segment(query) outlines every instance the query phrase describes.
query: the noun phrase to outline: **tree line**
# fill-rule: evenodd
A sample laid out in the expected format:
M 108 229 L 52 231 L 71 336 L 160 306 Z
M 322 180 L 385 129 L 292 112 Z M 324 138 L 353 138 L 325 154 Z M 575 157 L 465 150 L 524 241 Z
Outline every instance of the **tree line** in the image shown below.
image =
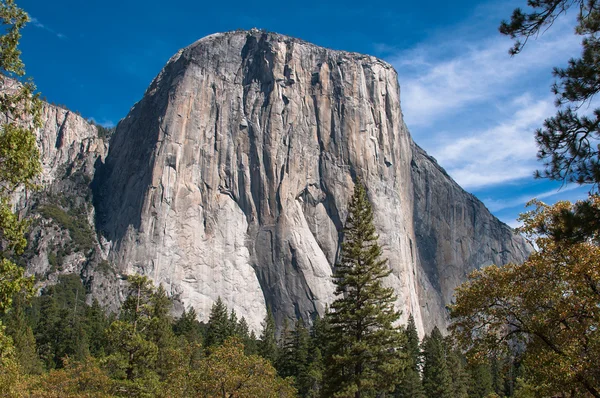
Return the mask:
M 392 289 L 383 287 L 382 281 L 390 272 L 382 255 L 373 223 L 373 212 L 364 187 L 358 180 L 350 203 L 341 258 L 334 275 L 337 297 L 323 318 L 317 317 L 307 326 L 301 318 L 285 325 L 278 336 L 272 314 L 268 311 L 259 336 L 219 298 L 213 305 L 206 324 L 199 322 L 194 308 L 185 309 L 180 317 L 172 318 L 172 301 L 161 286 L 155 287 L 147 277 L 136 275 L 128 276 L 126 298 L 118 315 L 105 313 L 97 301 L 86 304 L 86 290 L 77 274 L 62 275 L 56 284 L 48 287 L 28 302 L 22 293 L 16 296 L 11 309 L 4 317 L 6 335 L 12 339 L 16 369 L 9 381 L 15 395 L 54 396 L 153 396 L 176 397 L 200 396 L 263 397 L 465 397 L 512 396 L 517 393 L 515 363 L 486 358 L 481 363 L 468 364 L 464 355 L 436 328 L 420 342 L 412 315 L 404 327 L 397 326 L 399 315 L 393 304 L 396 299 Z

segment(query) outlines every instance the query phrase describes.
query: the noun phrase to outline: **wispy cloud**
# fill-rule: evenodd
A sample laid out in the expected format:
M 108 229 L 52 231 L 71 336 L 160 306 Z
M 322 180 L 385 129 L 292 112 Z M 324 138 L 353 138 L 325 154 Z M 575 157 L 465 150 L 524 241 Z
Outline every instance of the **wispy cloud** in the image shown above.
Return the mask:
M 569 185 L 560 188 L 533 194 L 522 195 L 507 199 L 484 198 L 483 200 L 490 211 L 495 212 L 506 209 L 515 208 L 515 207 L 524 208 L 524 205 L 532 199 L 535 198 L 539 200 L 550 199 L 557 196 L 563 196 L 568 192 L 578 190 L 582 191 L 586 195 L 588 188 L 577 185 Z
M 537 40 L 530 42 L 522 53 L 512 58 L 507 54 L 512 42 L 493 30 L 487 30 L 485 36 L 471 26 L 479 23 L 476 15 L 458 26 L 410 49 L 395 52 L 386 57 L 395 67 L 398 72 L 401 89 L 402 108 L 406 122 L 417 142 L 433 155 L 457 182 L 468 189 L 504 184 L 532 176 L 534 170 L 541 166 L 536 159 L 536 148 L 533 131 L 541 125 L 544 119 L 554 114 L 553 98 L 550 92 L 552 66 L 565 65 L 568 58 L 579 54 L 581 37 L 574 35 L 570 19 L 559 20 L 549 31 Z M 499 15 L 498 20 L 506 16 Z
M 527 94 L 513 100 L 509 105 L 510 112 L 502 112 L 508 116 L 503 121 L 497 121 L 488 127 L 475 128 L 471 131 L 462 131 L 460 136 L 450 133 L 438 136 L 437 144 L 430 149 L 433 155 L 447 170 L 460 185 L 467 189 L 491 185 L 495 185 L 532 176 L 535 169 L 539 167 L 535 155 L 537 150 L 532 131 L 541 124 L 545 117 L 552 113 L 554 109 L 551 97 L 538 100 Z
M 67 36 L 61 33 L 56 31 L 53 29 L 42 23 L 36 18 L 30 15 L 29 14 L 30 22 L 31 24 L 36 27 L 45 30 L 50 33 L 51 33 L 56 36 L 60 39 L 65 39 L 68 37 Z
M 530 42 L 524 52 L 512 58 L 506 53 L 512 42 L 498 34 L 490 37 L 473 41 L 468 39 L 423 44 L 407 51 L 403 51 L 391 57 L 390 61 L 398 70 L 402 91 L 403 106 L 409 126 L 428 126 L 453 113 L 466 107 L 493 100 L 512 93 L 520 89 L 543 76 L 549 79 L 552 66 L 565 63 L 570 55 L 574 55 L 578 52 L 580 38 L 572 34 L 572 29 L 566 22 L 558 25 L 537 41 Z

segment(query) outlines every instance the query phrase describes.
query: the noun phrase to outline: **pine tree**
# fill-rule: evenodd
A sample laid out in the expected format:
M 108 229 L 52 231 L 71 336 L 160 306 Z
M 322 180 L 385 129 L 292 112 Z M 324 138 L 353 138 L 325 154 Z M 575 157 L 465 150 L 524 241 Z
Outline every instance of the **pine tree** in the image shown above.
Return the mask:
M 105 329 L 108 327 L 109 323 L 105 312 L 96 299 L 94 299 L 91 306 L 86 308 L 86 324 L 87 334 L 89 337 L 89 345 L 90 354 L 96 357 L 101 357 L 104 353 L 104 348 L 107 344 L 105 334 Z
M 176 336 L 182 336 L 189 342 L 195 342 L 199 343 L 202 342 L 202 334 L 201 325 L 197 318 L 197 314 L 194 308 L 190 307 L 186 312 L 185 308 L 181 316 L 181 317 L 176 320 L 173 326 L 173 330 Z
M 242 317 L 239 321 L 236 328 L 236 335 L 244 342 L 249 338 L 250 334 L 249 327 L 245 318 L 246 317 Z
M 206 329 L 205 343 L 207 347 L 212 346 L 221 345 L 231 334 L 230 320 L 228 314 L 228 309 L 220 297 L 219 297 L 212 307 L 210 312 L 207 330 Z
M 278 353 L 278 349 L 275 332 L 275 321 L 272 313 L 270 309 L 267 309 L 267 314 L 264 321 L 262 325 L 263 327 L 258 345 L 258 351 L 259 355 L 268 360 L 273 364 L 277 363 Z
M 51 295 L 42 294 L 39 300 L 40 312 L 39 322 L 35 325 L 34 332 L 39 355 L 44 364 L 47 369 L 52 369 L 56 367 L 55 350 L 56 352 L 57 338 L 59 333 L 56 327 L 59 321 L 59 312 L 56 301 Z
M 404 331 L 406 338 L 406 349 L 408 357 L 408 361 L 407 368 L 402 378 L 400 383 L 397 387 L 395 393 L 395 398 L 424 398 L 425 395 L 420 375 L 421 361 L 420 342 L 414 319 L 411 313 L 409 317 L 407 325 Z
M 422 347 L 423 357 L 423 384 L 426 396 L 429 398 L 453 398 L 453 390 L 452 381 L 446 358 L 446 352 L 444 340 L 439 330 L 436 326 L 431 333 L 423 339 Z
M 296 321 L 294 329 L 290 330 L 288 326 L 287 320 L 285 321 L 279 348 L 279 354 L 277 362 L 277 366 L 278 374 L 282 377 L 293 377 L 295 386 L 301 396 L 306 396 L 308 392 L 312 387 L 314 383 L 309 373 L 309 369 L 310 363 L 309 359 L 310 343 L 310 337 L 309 332 L 301 319 Z
M 293 346 L 292 364 L 296 379 L 295 386 L 300 394 L 305 397 L 312 385 L 312 381 L 310 375 L 308 374 L 310 362 L 309 360 L 310 340 L 309 332 L 305 326 L 303 320 L 299 318 L 296 322 L 294 330 L 292 334 Z
M 324 364 L 321 351 L 318 347 L 314 347 L 311 352 L 310 356 L 311 360 L 307 368 L 305 379 L 301 382 L 304 389 L 304 397 L 309 398 L 315 398 L 320 397 L 323 384 L 324 368 Z
M 172 303 L 161 284 L 151 295 L 150 300 L 151 310 L 150 312 L 151 316 L 146 329 L 143 334 L 145 338 L 156 345 L 158 349 L 157 362 L 156 370 L 161 379 L 165 379 L 170 372 L 175 366 L 176 356 L 174 352 L 175 346 L 175 336 L 173 332 L 172 325 L 173 321 L 170 314 Z
M 284 378 L 297 376 L 294 365 L 294 350 L 295 350 L 292 331 L 290 329 L 288 319 L 285 318 L 282 332 L 278 344 L 278 354 L 275 366 L 279 375 Z
M 141 379 L 156 380 L 157 361 L 160 352 L 157 343 L 164 342 L 165 322 L 164 317 L 169 310 L 168 301 L 163 289 L 156 293 L 151 282 L 147 277 L 138 275 L 129 275 L 127 279 L 129 283 L 128 295 L 122 307 L 120 319 L 111 323 L 106 332 L 109 355 L 106 360 L 107 367 L 114 378 L 125 379 L 130 382 Z
M 330 330 L 328 338 L 328 352 L 326 358 L 326 393 L 330 395 L 362 397 L 393 390 L 406 364 L 406 360 L 400 349 L 404 345 L 403 336 L 398 328 L 394 326 L 400 315 L 394 308 L 396 297 L 392 288 L 383 287 L 383 281 L 391 272 L 382 256 L 382 250 L 377 241 L 378 237 L 373 222 L 373 212 L 364 187 L 361 182 L 357 181 L 349 206 L 345 227 L 340 260 L 335 269 L 334 278 L 337 299 L 331 304 L 331 311 L 327 314 Z
M 482 363 L 470 364 L 468 368 L 470 376 L 469 391 L 469 397 L 476 398 L 485 398 L 494 391 L 493 385 L 492 372 L 489 363 Z
M 246 355 L 259 355 L 259 341 L 256 336 L 255 332 L 252 330 L 250 333 L 248 340 L 244 343 L 245 347 L 245 351 Z
M 446 341 L 445 345 L 446 347 L 446 359 L 452 383 L 452 396 L 455 398 L 466 398 L 470 396 L 469 389 L 472 384 L 470 374 L 466 368 L 466 358 L 459 351 L 452 349 L 450 341 Z M 491 393 L 491 389 L 485 394 L 480 397 L 486 397 L 487 393 Z
M 228 332 L 227 330 L 228 337 L 231 336 L 238 336 L 238 327 L 239 327 L 237 315 L 234 309 L 231 309 L 231 310 L 228 322 Z
M 42 370 L 42 365 L 36 350 L 36 343 L 32 328 L 27 322 L 24 309 L 25 303 L 25 299 L 23 295 L 19 295 L 13 302 L 13 307 L 6 320 L 6 332 L 12 339 L 15 351 L 17 362 L 21 367 L 25 374 L 39 374 Z

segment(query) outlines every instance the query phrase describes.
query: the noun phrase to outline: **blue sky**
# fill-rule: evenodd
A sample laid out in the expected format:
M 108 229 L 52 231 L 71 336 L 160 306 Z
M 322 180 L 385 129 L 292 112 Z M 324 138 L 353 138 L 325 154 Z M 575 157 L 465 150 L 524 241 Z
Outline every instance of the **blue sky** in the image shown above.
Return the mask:
M 475 194 L 502 220 L 513 226 L 526 201 L 535 196 L 549 203 L 564 199 L 575 200 L 585 198 L 588 188 L 532 179 L 532 172 L 541 166 L 535 159 L 536 149 L 532 134 L 545 118 L 554 114 L 551 67 L 566 64 L 568 58 L 579 54 L 579 38 L 573 35 L 573 13 L 562 19 L 536 41 L 530 41 L 522 54 L 512 58 L 507 53 L 512 42 L 497 32 L 499 21 L 509 16 L 513 8 L 525 5 L 525 0 L 487 1 L 470 0 L 414 2 L 395 1 L 255 2 L 222 1 L 96 0 L 22 0 L 17 3 L 34 19 L 24 30 L 21 48 L 28 71 L 47 100 L 63 105 L 105 125 L 115 125 L 141 97 L 152 79 L 175 52 L 202 37 L 216 32 L 257 27 L 297 37 L 326 47 L 375 55 L 391 63 L 398 70 L 404 118 L 416 142 L 429 152 L 466 190 Z

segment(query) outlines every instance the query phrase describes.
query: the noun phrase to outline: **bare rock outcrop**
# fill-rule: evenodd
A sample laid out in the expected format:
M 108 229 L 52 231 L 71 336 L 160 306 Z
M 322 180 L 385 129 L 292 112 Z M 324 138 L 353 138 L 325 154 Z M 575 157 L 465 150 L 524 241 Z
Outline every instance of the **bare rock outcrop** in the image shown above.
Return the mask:
M 460 189 L 436 163 L 414 144 L 402 119 L 397 74 L 389 64 L 370 56 L 326 49 L 282 35 L 254 30 L 211 35 L 176 53 L 152 83 L 142 99 L 118 125 L 103 166 L 94 174 L 96 227 L 109 242 L 108 257 L 119 273 L 138 272 L 149 276 L 205 319 L 213 302 L 220 296 L 230 308 L 246 318 L 251 327 L 258 330 L 269 305 L 280 326 L 285 318 L 310 317 L 322 312 L 333 299 L 332 269 L 338 254 L 347 203 L 357 176 L 364 181 L 375 210 L 376 225 L 392 272 L 387 283 L 395 288 L 405 319 L 412 312 L 421 331 L 446 324 L 446 305 L 450 302 L 453 288 L 464 279 L 469 270 L 494 262 L 522 261 L 530 250 L 526 243 L 492 215 L 476 198 Z

